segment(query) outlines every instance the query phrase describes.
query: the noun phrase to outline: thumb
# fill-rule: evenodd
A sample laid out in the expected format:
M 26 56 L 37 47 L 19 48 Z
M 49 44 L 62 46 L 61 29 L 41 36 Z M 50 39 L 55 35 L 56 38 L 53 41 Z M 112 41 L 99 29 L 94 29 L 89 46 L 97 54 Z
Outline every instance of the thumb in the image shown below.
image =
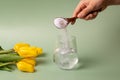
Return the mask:
M 89 14 L 90 12 L 94 11 L 94 10 L 93 6 L 90 5 L 88 6 L 81 11 L 78 15 L 78 16 L 76 17 L 83 18 Z

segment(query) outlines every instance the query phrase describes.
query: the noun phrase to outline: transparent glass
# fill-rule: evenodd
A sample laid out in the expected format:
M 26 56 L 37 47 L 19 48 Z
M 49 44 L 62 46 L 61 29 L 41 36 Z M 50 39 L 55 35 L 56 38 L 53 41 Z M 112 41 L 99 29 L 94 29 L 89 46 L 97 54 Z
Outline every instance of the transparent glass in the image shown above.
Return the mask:
M 78 62 L 77 45 L 76 47 L 76 37 L 74 36 L 68 36 L 68 38 L 64 38 L 64 36 L 60 36 L 62 35 L 58 36 L 56 43 L 56 46 L 54 51 L 53 60 L 59 68 L 64 69 L 75 69 L 76 66 Z

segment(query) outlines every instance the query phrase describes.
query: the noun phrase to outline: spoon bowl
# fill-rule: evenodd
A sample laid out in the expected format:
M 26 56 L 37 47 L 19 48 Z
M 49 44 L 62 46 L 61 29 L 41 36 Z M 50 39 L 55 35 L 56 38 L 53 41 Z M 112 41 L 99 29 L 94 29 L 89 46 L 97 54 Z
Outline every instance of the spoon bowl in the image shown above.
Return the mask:
M 60 18 L 55 18 L 54 21 L 55 26 L 59 29 L 61 29 L 66 28 L 69 23 L 71 23 L 73 25 L 75 22 L 77 18 L 74 17 L 70 18 L 66 18 L 58 17 Z

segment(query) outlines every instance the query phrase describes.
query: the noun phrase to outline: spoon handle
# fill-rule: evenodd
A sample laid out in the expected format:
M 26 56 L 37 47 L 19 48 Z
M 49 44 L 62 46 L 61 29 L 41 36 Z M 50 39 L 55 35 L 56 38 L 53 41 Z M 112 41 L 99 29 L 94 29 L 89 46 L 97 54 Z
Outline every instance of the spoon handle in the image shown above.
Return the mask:
M 73 25 L 76 21 L 77 17 L 73 17 L 71 18 L 67 18 L 68 23 L 71 23 Z M 101 9 L 96 10 L 89 13 L 86 15 L 96 12 L 101 12 L 102 11 L 102 7 Z
M 73 25 L 75 22 L 77 18 L 78 17 L 72 17 L 70 18 L 66 18 L 69 24 L 70 23 Z

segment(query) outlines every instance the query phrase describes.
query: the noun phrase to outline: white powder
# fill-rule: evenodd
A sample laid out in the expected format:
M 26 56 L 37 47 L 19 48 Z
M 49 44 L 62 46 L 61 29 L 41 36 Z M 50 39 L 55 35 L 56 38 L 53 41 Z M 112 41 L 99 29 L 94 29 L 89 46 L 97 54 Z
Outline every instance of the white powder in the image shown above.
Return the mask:
M 68 24 L 68 23 L 65 19 L 61 18 L 56 18 L 54 21 L 55 26 L 60 29 L 61 29 L 65 28 Z
M 68 33 L 66 28 L 62 29 L 61 30 L 61 35 L 63 44 L 65 49 L 69 49 L 70 48 L 69 37 Z
M 70 45 L 69 44 L 69 40 L 67 30 L 66 28 L 68 24 L 68 21 L 63 18 L 56 18 L 54 21 L 55 26 L 60 29 L 61 29 L 61 37 L 62 39 L 61 40 L 63 44 L 62 44 L 65 49 L 69 49 Z

